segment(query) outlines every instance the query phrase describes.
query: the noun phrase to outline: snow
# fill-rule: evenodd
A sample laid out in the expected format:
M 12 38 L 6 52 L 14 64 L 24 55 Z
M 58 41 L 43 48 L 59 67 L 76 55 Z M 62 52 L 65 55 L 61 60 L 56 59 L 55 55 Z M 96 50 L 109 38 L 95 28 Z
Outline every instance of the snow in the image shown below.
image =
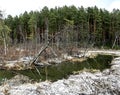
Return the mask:
M 62 79 L 55 82 L 50 82 L 48 81 L 36 83 L 27 83 L 19 85 L 13 85 L 5 84 L 1 86 L 0 87 L 0 95 L 6 95 L 6 93 L 10 95 L 120 95 L 120 61 L 120 57 L 117 58 L 116 58 L 112 61 L 112 65 L 110 69 L 107 69 L 102 72 L 99 71 L 95 73 L 91 73 L 86 71 L 80 72 L 80 73 L 76 75 L 72 75 L 67 79 Z M 111 54 L 120 55 L 120 53 L 112 51 L 106 51 L 106 52 Z M 105 53 L 105 50 L 104 52 L 101 53 Z M 96 50 L 95 54 L 97 52 Z M 101 52 L 99 51 L 98 51 L 99 53 Z

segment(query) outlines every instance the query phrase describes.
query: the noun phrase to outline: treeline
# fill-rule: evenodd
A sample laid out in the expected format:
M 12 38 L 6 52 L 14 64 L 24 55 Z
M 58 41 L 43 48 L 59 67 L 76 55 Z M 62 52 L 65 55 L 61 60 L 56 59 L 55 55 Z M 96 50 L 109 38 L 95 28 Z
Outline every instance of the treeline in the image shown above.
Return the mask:
M 91 7 L 85 8 L 81 6 L 82 7 L 77 8 L 74 6 L 65 6 L 61 7 L 57 7 L 49 9 L 47 8 L 49 7 L 44 7 L 42 10 L 38 11 L 25 12 L 22 14 L 21 14 L 18 16 L 12 17 L 10 14 L 5 20 L 5 24 L 11 29 L 10 33 L 11 43 L 13 44 L 18 43 L 22 43 L 31 41 L 35 40 L 38 43 L 44 42 L 46 37 L 46 31 L 48 28 L 48 38 L 52 37 L 53 36 L 58 32 L 61 32 L 61 34 L 59 37 L 58 35 L 57 42 L 59 38 L 59 41 L 63 42 L 65 41 L 69 43 L 77 43 L 78 46 L 87 42 L 88 44 L 92 44 L 95 46 L 107 46 L 112 47 L 115 42 L 116 42 L 118 46 L 120 44 L 119 40 L 120 28 L 120 10 L 115 10 L 115 9 L 111 12 L 110 12 L 105 9 L 99 9 L 95 6 L 96 7 Z M 56 37 L 53 41 L 54 42 L 56 41 Z

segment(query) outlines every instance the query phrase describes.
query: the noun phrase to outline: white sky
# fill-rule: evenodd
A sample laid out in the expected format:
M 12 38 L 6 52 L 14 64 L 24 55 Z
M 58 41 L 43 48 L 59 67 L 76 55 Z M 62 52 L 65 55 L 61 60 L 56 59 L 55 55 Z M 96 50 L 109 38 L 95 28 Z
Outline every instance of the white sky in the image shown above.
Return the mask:
M 113 8 L 117 8 L 120 9 L 120 0 L 0 0 L 0 10 L 4 10 L 6 15 L 10 15 L 9 14 L 13 16 L 18 15 L 22 13 L 24 13 L 24 11 L 26 11 L 30 12 L 32 10 L 38 10 L 38 11 L 42 9 L 45 5 L 46 6 L 49 8 L 54 8 L 55 6 L 59 6 L 61 7 L 65 5 L 71 6 L 69 5 L 76 5 L 74 6 L 78 7 L 82 6 L 86 8 L 86 7 L 91 6 L 95 6 L 95 5 L 99 8 L 104 8 L 108 10 L 108 11 L 112 11 Z

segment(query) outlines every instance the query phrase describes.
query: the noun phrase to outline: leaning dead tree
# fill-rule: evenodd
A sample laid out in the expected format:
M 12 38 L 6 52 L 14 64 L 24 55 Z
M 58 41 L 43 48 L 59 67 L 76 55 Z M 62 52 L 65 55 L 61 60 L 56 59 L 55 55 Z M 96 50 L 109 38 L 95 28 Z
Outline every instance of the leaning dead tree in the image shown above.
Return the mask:
M 54 35 L 54 36 L 49 39 L 48 38 L 48 31 L 49 33 L 48 24 L 48 19 L 47 18 L 45 24 L 46 24 L 45 37 L 45 45 L 43 45 L 39 52 L 38 51 L 38 55 L 37 53 L 36 55 L 33 59 L 32 61 L 31 59 L 30 66 L 36 63 L 41 54 L 48 48 L 51 41 L 59 34 L 61 33 L 59 32 Z
M 30 65 L 31 65 L 35 64 L 38 59 L 40 56 L 44 51 L 44 49 L 45 51 L 48 46 L 49 46 L 49 42 L 44 46 L 43 46 L 39 52 L 33 59 L 32 61 L 31 59 Z
M 50 43 L 52 40 L 53 39 L 58 35 L 61 33 L 59 32 L 55 34 L 52 38 L 47 41 L 48 42 L 44 44 L 46 45 L 42 46 L 42 47 L 38 53 L 39 54 L 35 54 L 37 55 L 32 59 L 34 60 L 31 60 L 30 65 L 31 65 L 35 64 L 38 59 L 43 52 L 48 48 Z

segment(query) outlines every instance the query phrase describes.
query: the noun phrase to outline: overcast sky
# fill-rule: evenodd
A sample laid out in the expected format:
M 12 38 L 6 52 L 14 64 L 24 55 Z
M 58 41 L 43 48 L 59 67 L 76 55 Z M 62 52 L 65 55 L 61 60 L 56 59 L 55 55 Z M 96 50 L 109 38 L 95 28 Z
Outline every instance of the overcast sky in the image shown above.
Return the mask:
M 120 9 L 120 0 L 0 0 L 0 10 L 4 10 L 7 16 L 9 14 L 13 16 L 18 15 L 22 13 L 24 13 L 24 11 L 28 11 L 28 12 L 32 10 L 38 10 L 38 11 L 42 9 L 45 5 L 46 6 L 49 8 L 54 8 L 55 6 L 59 6 L 61 7 L 65 5 L 71 6 L 69 5 L 76 5 L 74 6 L 78 7 L 82 6 L 86 8 L 86 7 L 91 6 L 95 6 L 95 5 L 99 8 L 104 8 L 108 10 L 109 11 L 111 11 L 113 8 Z

